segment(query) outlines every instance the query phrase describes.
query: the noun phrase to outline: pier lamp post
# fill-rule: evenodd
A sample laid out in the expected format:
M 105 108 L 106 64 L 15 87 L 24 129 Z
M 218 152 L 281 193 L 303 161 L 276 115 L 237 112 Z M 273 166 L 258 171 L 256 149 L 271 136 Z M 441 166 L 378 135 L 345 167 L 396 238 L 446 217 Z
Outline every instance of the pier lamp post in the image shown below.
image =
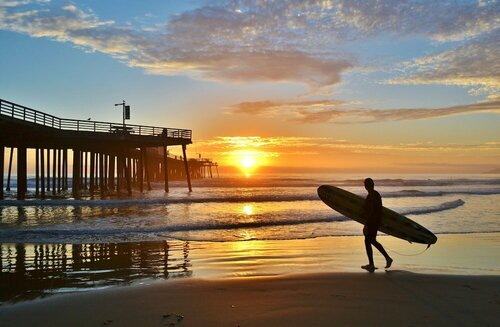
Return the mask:
M 122 106 L 123 118 L 123 125 L 125 128 L 125 120 L 130 120 L 130 107 L 128 104 L 127 106 L 124 99 L 122 102 L 122 103 L 115 104 L 115 106 Z

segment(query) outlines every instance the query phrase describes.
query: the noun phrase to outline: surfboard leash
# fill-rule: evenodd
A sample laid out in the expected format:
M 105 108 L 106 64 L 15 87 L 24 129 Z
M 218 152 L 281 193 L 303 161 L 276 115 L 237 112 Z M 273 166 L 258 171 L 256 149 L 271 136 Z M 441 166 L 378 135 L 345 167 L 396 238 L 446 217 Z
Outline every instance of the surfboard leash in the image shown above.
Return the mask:
M 404 254 L 396 251 L 385 246 L 386 249 L 389 250 L 389 251 L 402 256 L 417 256 L 422 254 L 428 250 L 430 248 L 431 244 L 428 244 L 426 248 L 422 251 L 414 254 Z

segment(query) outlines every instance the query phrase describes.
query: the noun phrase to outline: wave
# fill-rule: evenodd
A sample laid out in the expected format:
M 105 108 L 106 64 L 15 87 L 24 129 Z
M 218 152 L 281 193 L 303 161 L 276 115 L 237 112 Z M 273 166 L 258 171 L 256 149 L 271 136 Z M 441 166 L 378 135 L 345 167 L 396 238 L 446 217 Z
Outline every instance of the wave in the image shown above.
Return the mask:
M 420 215 L 439 212 L 454 209 L 459 207 L 465 204 L 465 203 L 462 199 L 458 199 L 454 201 L 445 202 L 435 206 L 424 207 L 418 208 L 411 208 L 402 210 L 398 210 L 399 213 L 403 215 Z
M 329 184 L 344 187 L 363 187 L 363 178 L 348 179 L 301 177 L 281 177 L 255 176 L 251 179 L 245 178 L 231 177 L 193 180 L 193 183 L 196 188 L 209 188 L 213 187 L 230 188 L 253 187 L 312 187 L 324 184 Z M 375 182 L 378 187 L 395 187 L 399 186 L 403 187 L 430 186 L 440 187 L 451 186 L 500 186 L 500 178 L 484 177 L 478 178 L 444 178 L 426 179 L 385 178 L 375 179 Z M 185 187 L 185 181 L 171 181 L 171 188 L 181 187 Z M 31 191 L 35 186 L 35 178 L 31 176 L 28 180 L 28 187 Z M 16 178 L 11 179 L 11 187 L 16 190 Z M 161 188 L 161 183 L 152 182 L 157 188 Z M 69 181 L 71 186 L 71 177 Z
M 132 228 L 120 227 L 105 228 L 92 222 L 87 225 L 87 223 L 77 224 L 73 223 L 67 224 L 22 229 L 12 228 L 0 230 L 0 242 L 32 242 L 36 243 L 57 242 L 64 242 L 66 239 L 69 242 L 78 242 L 79 239 L 86 243 L 90 239 L 100 242 L 140 240 L 142 241 L 160 237 L 167 238 L 176 233 L 220 230 L 225 231 L 244 229 L 250 229 L 270 227 L 276 227 L 313 224 L 322 223 L 340 223 L 352 220 L 339 214 L 333 214 L 317 216 L 304 219 L 285 219 L 236 222 L 220 222 L 208 221 L 203 223 L 187 224 L 175 224 L 150 228 Z M 401 209 L 398 212 L 405 215 L 420 215 L 450 210 L 461 206 L 465 203 L 461 198 L 454 201 L 445 202 L 435 206 Z M 296 236 L 300 239 L 304 236 Z
M 463 178 L 457 179 L 376 179 L 375 182 L 377 186 L 457 186 L 464 185 L 462 186 L 479 185 L 500 185 L 500 179 L 496 178 L 475 179 Z M 332 183 L 337 185 L 348 186 L 363 186 L 364 179 L 348 179 L 346 180 L 333 181 Z
M 231 203 L 260 202 L 284 202 L 307 201 L 320 201 L 316 192 L 296 194 L 284 194 L 278 192 L 270 194 L 250 195 L 244 196 L 238 195 L 234 196 L 178 197 L 135 198 L 127 199 L 94 199 L 90 200 L 78 199 L 51 199 L 41 200 L 37 199 L 19 200 L 14 200 L 8 199 L 0 201 L 0 207 L 15 206 L 32 206 L 36 207 L 41 206 L 45 207 L 58 206 L 89 207 L 97 207 L 101 206 L 106 207 L 133 206 L 180 204 L 211 203 Z M 500 194 L 500 189 L 481 190 L 434 191 L 405 190 L 393 192 L 380 192 L 383 198 L 423 197 L 440 197 L 450 195 L 495 195 Z M 363 197 L 367 194 L 358 194 Z

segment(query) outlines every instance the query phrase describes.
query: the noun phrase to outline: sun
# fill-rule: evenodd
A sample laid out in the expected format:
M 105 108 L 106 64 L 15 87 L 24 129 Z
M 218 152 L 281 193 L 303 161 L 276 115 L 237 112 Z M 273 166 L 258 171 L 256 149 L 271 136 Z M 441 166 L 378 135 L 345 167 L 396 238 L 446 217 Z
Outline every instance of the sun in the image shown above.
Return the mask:
M 251 176 L 259 170 L 267 162 L 266 158 L 266 154 L 261 151 L 250 149 L 242 149 L 229 152 L 228 155 L 227 162 L 233 166 L 239 169 L 247 178 Z
M 247 155 L 242 158 L 240 163 L 242 167 L 248 170 L 248 169 L 253 168 L 256 164 L 257 163 L 256 158 L 252 155 L 247 154 Z

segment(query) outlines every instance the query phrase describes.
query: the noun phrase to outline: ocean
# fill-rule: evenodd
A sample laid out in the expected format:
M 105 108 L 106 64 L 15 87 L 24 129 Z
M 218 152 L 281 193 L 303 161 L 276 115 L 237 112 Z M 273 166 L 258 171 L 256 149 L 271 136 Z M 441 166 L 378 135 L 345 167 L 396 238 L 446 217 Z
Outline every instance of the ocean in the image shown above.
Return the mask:
M 349 175 L 324 177 L 319 175 L 285 176 L 270 175 L 245 178 L 235 177 L 199 180 L 194 183 L 194 191 L 189 194 L 181 181 L 173 184 L 170 193 L 165 194 L 160 184 L 153 186 L 154 190 L 143 194 L 136 194 L 131 198 L 93 199 L 73 199 L 29 200 L 22 202 L 10 199 L 0 202 L 0 242 L 45 243 L 94 243 L 161 240 L 210 241 L 222 242 L 230 241 L 304 239 L 326 236 L 350 236 L 361 235 L 361 229 L 359 224 L 331 210 L 319 200 L 316 189 L 319 185 L 328 184 L 339 186 L 362 196 L 367 196 L 363 186 L 363 176 Z M 374 176 L 377 189 L 382 196 L 384 205 L 411 218 L 437 234 L 462 233 L 483 233 L 500 232 L 500 180 L 497 176 L 479 175 L 457 176 L 423 175 L 392 176 Z
M 13 192 L 7 194 L 7 199 L 0 201 L 0 283 L 2 287 L 0 301 L 15 301 L 68 292 L 84 291 L 180 277 L 204 277 L 211 278 L 264 276 L 306 272 L 357 271 L 366 260 L 362 238 L 362 226 L 327 207 L 317 196 L 317 187 L 323 184 L 339 186 L 364 197 L 363 176 L 354 174 L 332 175 L 304 174 L 300 175 L 257 175 L 249 178 L 234 176 L 193 181 L 193 192 L 189 193 L 185 182 L 172 182 L 168 195 L 163 192 L 162 184 L 153 184 L 153 190 L 129 197 L 71 199 L 68 193 L 65 198 L 16 200 Z M 370 175 L 375 181 L 375 186 L 382 196 L 384 205 L 411 218 L 437 235 L 439 241 L 424 253 L 426 245 L 414 244 L 381 235 L 381 241 L 395 259 L 395 268 L 409 271 L 454 274 L 500 274 L 500 177 L 496 175 L 385 175 Z M 30 178 L 31 193 L 34 181 Z M 376 251 L 376 262 L 381 260 Z

